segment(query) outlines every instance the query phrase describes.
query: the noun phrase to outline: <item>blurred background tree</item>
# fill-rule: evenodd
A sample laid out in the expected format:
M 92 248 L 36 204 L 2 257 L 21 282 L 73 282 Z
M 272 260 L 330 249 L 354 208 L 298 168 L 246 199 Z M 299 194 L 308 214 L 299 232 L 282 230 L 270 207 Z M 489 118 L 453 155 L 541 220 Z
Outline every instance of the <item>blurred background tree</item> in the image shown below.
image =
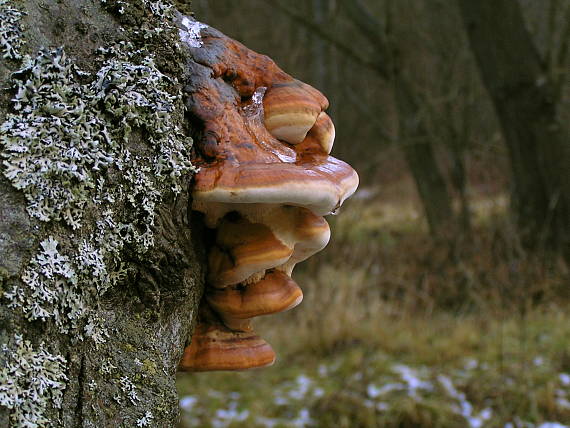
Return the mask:
M 570 30 L 570 7 L 558 1 L 550 1 L 546 8 L 548 15 L 548 43 L 543 47 L 544 55 L 540 53 L 526 28 L 520 5 L 516 0 L 501 0 L 491 3 L 459 0 L 461 11 L 471 46 L 481 73 L 482 78 L 495 107 L 509 153 L 512 182 L 512 205 L 524 243 L 533 248 L 546 246 L 563 251 L 570 257 L 570 120 L 561 116 L 564 83 L 568 69 L 567 59 Z M 558 26 L 562 27 L 560 36 L 557 30 Z

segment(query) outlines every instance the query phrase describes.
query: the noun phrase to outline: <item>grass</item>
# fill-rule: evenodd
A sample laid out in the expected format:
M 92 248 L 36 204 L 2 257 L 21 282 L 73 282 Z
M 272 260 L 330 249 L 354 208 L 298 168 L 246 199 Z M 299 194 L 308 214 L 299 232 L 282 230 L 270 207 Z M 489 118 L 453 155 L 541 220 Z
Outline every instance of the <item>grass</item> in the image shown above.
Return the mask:
M 567 310 L 569 277 L 562 264 L 521 253 L 512 242 L 504 216 L 504 203 L 500 197 L 495 204 L 484 199 L 474 207 L 474 233 L 465 248 L 451 248 L 431 242 L 413 205 L 381 204 L 359 199 L 347 204 L 340 216 L 330 219 L 334 238 L 328 248 L 297 268 L 294 277 L 306 293 L 302 305 L 292 311 L 256 320 L 256 330 L 275 347 L 279 360 L 273 367 L 251 372 L 184 374 L 179 379 L 183 427 L 281 427 L 300 426 L 337 427 L 548 427 L 545 422 L 570 424 L 570 315 Z

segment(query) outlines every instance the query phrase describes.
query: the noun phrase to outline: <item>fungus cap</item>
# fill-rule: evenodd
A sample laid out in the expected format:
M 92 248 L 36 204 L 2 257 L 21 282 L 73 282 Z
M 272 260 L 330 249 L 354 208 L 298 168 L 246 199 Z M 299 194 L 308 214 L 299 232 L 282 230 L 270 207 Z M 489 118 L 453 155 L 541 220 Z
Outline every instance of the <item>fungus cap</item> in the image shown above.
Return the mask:
M 298 145 L 297 150 L 301 152 L 309 152 L 307 153 L 322 152 L 329 154 L 331 151 L 334 143 L 335 135 L 335 127 L 330 117 L 326 112 L 321 112 L 312 128 L 310 129 L 302 143 Z
M 308 209 L 297 208 L 294 231 L 295 237 L 295 244 L 293 252 L 289 260 L 290 263 L 298 263 L 310 257 L 323 249 L 328 244 L 330 237 L 330 228 L 326 220 L 321 216 L 316 215 Z
M 210 286 L 220 288 L 239 283 L 258 272 L 273 268 L 287 261 L 293 252 L 293 248 L 286 245 L 276 238 L 269 226 L 258 223 L 253 223 L 242 217 L 233 219 L 226 216 L 220 223 L 217 230 L 216 243 L 211 250 L 209 256 L 209 267 L 208 282 Z
M 196 328 L 192 337 L 190 345 L 186 347 L 178 367 L 179 371 L 205 371 L 224 370 L 235 371 L 268 366 L 273 364 L 275 360 L 275 354 L 270 345 L 252 331 L 244 332 L 237 332 L 220 325 L 205 323 L 200 323 Z
M 302 301 L 303 295 L 297 283 L 284 273 L 279 271 L 273 271 L 266 274 L 261 280 L 246 286 L 230 287 L 221 290 L 210 288 L 206 291 L 206 298 L 211 307 L 221 316 L 225 324 L 227 318 L 246 319 L 262 315 L 266 315 L 285 311 L 298 305 Z
M 284 204 L 298 206 L 309 209 L 318 215 L 327 215 L 339 207 L 345 199 L 352 195 L 358 186 L 358 176 L 352 167 L 344 162 L 329 156 L 306 156 L 298 163 L 253 163 L 242 165 L 233 165 L 229 162 L 222 162 L 202 168 L 195 178 L 193 193 L 194 200 L 200 203 Z
M 316 90 L 297 80 L 275 84 L 269 88 L 263 100 L 265 128 L 276 138 L 290 144 L 298 144 L 302 142 L 309 131 L 313 126 L 322 110 L 328 106 L 328 102 L 325 97 Z

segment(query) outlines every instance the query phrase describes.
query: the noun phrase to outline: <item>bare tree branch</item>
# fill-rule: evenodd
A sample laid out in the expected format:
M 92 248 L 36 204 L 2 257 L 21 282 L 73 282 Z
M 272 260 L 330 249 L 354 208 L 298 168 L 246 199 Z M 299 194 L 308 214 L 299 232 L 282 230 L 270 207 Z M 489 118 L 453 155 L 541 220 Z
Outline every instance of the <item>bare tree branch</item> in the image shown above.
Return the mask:
M 357 54 L 355 52 L 354 48 L 350 47 L 339 40 L 312 20 L 302 15 L 297 13 L 286 7 L 278 1 L 272 1 L 270 5 L 286 15 L 291 19 L 306 27 L 315 34 L 332 45 L 338 50 L 354 61 L 380 74 L 383 67 L 384 66 L 376 61 L 372 61 Z M 260 1 L 269 1 L 267 0 L 257 0 Z
M 389 67 L 386 67 L 386 62 L 389 62 L 390 54 L 389 44 L 383 31 L 383 25 L 366 7 L 360 0 L 340 0 L 340 4 L 353 24 L 357 26 L 362 35 L 366 37 L 379 55 L 379 58 L 385 60 L 382 62 L 378 61 L 381 66 L 380 73 L 386 80 L 389 75 Z
M 545 62 L 551 69 L 554 64 L 553 63 L 555 57 L 556 35 L 556 18 L 557 12 L 559 8 L 559 0 L 550 0 L 548 8 L 548 26 L 547 30 L 548 34 L 548 39 L 546 49 Z
M 553 70 L 554 78 L 554 86 L 556 102 L 559 102 L 563 92 L 563 88 L 566 81 L 565 77 L 568 72 L 568 54 L 570 50 L 570 7 L 566 6 L 565 15 L 563 22 L 564 27 L 561 32 L 559 51 L 554 65 L 555 69 Z

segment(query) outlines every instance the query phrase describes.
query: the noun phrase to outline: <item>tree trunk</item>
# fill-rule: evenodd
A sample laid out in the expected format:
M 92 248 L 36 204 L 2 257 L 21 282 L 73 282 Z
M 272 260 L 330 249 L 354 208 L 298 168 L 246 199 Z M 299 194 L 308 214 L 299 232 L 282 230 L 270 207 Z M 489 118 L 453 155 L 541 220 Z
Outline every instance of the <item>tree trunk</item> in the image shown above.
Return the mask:
M 332 50 L 330 45 L 324 40 L 313 32 L 309 32 L 309 39 L 311 50 L 311 84 L 322 92 L 327 94 L 330 103 L 327 114 L 334 119 L 337 113 L 336 109 L 337 101 L 333 81 L 335 72 L 337 72 L 332 56 Z M 312 0 L 311 3 L 312 20 L 319 26 L 325 26 L 328 18 L 329 11 L 331 7 L 329 0 Z
M 439 169 L 431 141 L 420 117 L 419 106 L 403 77 L 398 75 L 394 77 L 394 89 L 400 123 L 399 128 L 400 139 L 404 141 L 402 147 L 407 162 L 414 178 L 419 195 L 423 205 L 431 234 L 438 239 L 451 239 L 457 231 L 456 219 L 452 207 L 452 202 L 444 179 Z
M 191 140 L 186 129 L 181 91 L 185 57 L 177 47 L 178 30 L 167 25 L 170 12 L 161 2 L 123 1 L 0 1 L 0 17 L 2 37 L 0 71 L 0 156 L 4 159 L 0 171 L 0 392 L 0 426 L 125 427 L 176 427 L 179 412 L 175 380 L 176 367 L 192 329 L 203 286 L 203 254 L 200 227 L 190 223 L 189 184 L 193 170 L 188 161 Z
M 428 139 L 428 134 L 420 114 L 418 102 L 411 86 L 406 80 L 394 48 L 386 38 L 379 20 L 369 12 L 360 0 L 342 0 L 341 4 L 350 20 L 354 23 L 374 47 L 378 59 L 374 62 L 382 65 L 377 71 L 380 77 L 390 82 L 393 86 L 399 120 L 399 137 L 406 142 L 402 147 L 406 160 L 411 171 L 425 212 L 431 234 L 438 239 L 452 237 L 456 228 L 456 218 L 453 211 L 451 198 L 443 176 L 437 163 L 432 144 Z
M 562 250 L 570 257 L 570 167 L 569 121 L 557 117 L 557 105 L 552 101 L 556 98 L 542 61 L 525 26 L 519 3 L 515 0 L 479 1 L 458 0 L 467 32 L 482 78 L 495 106 L 509 152 L 512 171 L 512 202 L 523 240 L 531 248 L 540 248 L 544 245 Z

